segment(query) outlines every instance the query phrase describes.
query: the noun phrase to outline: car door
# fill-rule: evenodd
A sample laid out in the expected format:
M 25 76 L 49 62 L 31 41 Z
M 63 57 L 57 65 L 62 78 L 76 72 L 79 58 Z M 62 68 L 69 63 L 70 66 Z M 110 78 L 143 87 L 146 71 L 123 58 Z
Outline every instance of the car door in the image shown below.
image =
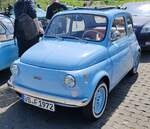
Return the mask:
M 0 66 L 0 70 L 2 70 L 10 66 L 12 62 L 18 58 L 18 48 L 16 44 L 13 39 L 13 35 L 14 29 L 13 24 L 10 19 L 6 18 L 8 17 L 3 17 L 1 18 L 0 16 L 0 29 L 1 27 L 0 32 L 0 60 L 1 58 Z
M 132 58 L 133 56 L 132 61 L 133 62 L 130 62 L 129 66 L 130 64 L 130 68 L 132 68 L 134 64 L 134 58 L 135 60 L 137 55 L 134 54 L 138 54 L 137 53 L 140 49 L 138 44 L 137 46 L 138 42 L 136 38 L 136 36 L 134 32 L 133 24 L 132 19 L 130 15 L 127 15 L 126 18 L 127 19 L 126 22 L 127 26 L 128 40 L 129 45 L 130 49 L 130 54 Z
M 113 70 L 112 77 L 112 83 L 113 87 L 122 79 L 129 70 L 129 63 L 131 59 L 129 51 L 129 47 L 128 38 L 126 27 L 125 16 L 123 15 L 118 15 L 116 16 L 115 16 L 112 22 L 110 38 L 110 42 L 109 51 L 113 66 L 112 64 L 112 68 Z

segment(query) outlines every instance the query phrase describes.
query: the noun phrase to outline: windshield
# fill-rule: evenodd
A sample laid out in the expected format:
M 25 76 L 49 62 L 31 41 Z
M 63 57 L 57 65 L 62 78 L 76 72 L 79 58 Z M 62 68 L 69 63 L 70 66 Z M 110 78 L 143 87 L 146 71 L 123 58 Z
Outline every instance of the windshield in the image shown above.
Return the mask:
M 104 39 L 106 33 L 107 25 L 107 18 L 103 16 L 92 15 L 86 14 L 71 14 L 67 15 L 63 15 L 57 16 L 53 19 L 48 28 L 46 34 L 47 37 L 56 37 L 65 38 L 63 39 L 69 38 L 78 40 L 80 39 L 84 40 L 101 41 Z
M 141 16 L 150 16 L 150 3 L 143 3 L 145 4 L 141 3 L 135 3 L 137 4 L 133 3 L 135 4 L 131 3 L 133 4 L 128 4 L 124 6 L 127 7 L 127 11 L 130 13 L 134 16 L 140 15 Z
M 14 33 L 14 29 L 13 24 L 10 19 L 9 19 L 5 17 L 0 17 L 0 22 L 2 22 L 7 29 L 6 35 L 7 34 L 13 34 Z

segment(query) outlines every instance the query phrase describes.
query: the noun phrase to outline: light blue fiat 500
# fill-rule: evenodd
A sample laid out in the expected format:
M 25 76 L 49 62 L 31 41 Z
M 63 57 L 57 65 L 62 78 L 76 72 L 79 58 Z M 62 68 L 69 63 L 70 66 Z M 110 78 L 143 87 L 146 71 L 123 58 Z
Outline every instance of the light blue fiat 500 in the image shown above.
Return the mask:
M 14 28 L 13 25 L 13 21 L 10 21 L 12 20 L 4 15 L 0 14 L 0 71 L 5 69 L 9 67 L 13 61 L 17 59 L 18 57 L 18 48 L 16 44 L 13 39 Z
M 47 110 L 53 111 L 57 111 L 57 105 L 67 107 L 81 108 L 84 114 L 87 118 L 97 120 L 103 113 L 107 103 L 108 95 L 124 76 L 129 72 L 133 74 L 137 73 L 137 69 L 139 64 L 140 52 L 140 48 L 133 30 L 132 17 L 127 13 L 120 9 L 113 8 L 93 9 L 84 9 L 80 8 L 72 10 L 61 12 L 55 15 L 49 24 L 43 40 L 24 53 L 22 57 L 14 62 L 11 68 L 12 75 L 8 83 L 10 87 L 15 90 L 24 102 Z

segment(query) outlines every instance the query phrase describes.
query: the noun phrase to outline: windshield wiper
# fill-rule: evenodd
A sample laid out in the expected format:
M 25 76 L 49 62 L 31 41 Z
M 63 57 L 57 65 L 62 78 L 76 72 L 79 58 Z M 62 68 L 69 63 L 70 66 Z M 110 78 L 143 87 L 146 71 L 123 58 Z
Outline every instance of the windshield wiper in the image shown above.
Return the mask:
M 62 36 L 59 38 L 66 38 L 71 39 L 82 40 L 80 38 L 73 36 Z
M 58 36 L 48 35 L 47 35 L 44 37 L 51 38 L 60 38 Z

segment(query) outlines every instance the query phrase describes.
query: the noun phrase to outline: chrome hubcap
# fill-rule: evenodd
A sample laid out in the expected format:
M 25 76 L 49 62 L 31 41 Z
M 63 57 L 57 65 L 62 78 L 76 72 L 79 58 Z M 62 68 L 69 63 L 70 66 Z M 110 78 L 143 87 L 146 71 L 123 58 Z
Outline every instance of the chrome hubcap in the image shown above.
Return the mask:
M 106 101 L 107 93 L 105 86 L 99 86 L 96 91 L 94 96 L 93 105 L 93 113 L 96 118 L 98 118 L 98 117 L 102 115 L 100 114 L 102 114 L 104 109 L 105 109 L 106 102 L 107 100 Z

